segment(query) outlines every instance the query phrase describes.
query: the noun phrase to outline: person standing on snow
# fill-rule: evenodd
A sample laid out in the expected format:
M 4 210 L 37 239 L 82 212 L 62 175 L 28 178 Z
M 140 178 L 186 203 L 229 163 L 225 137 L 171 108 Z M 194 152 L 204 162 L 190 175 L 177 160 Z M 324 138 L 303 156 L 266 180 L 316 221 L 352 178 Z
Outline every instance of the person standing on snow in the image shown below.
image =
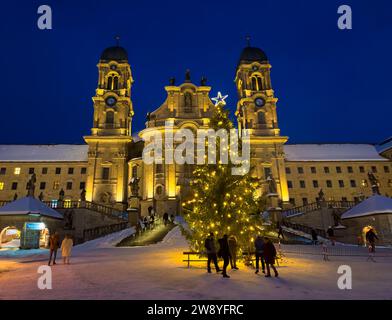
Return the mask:
M 51 235 L 49 239 L 50 255 L 48 264 L 50 267 L 50 265 L 52 261 L 52 256 L 53 258 L 53 265 L 56 265 L 56 260 L 55 262 L 57 255 L 57 251 L 59 247 L 59 235 L 57 231 L 55 233 Z
M 272 268 L 275 274 L 275 277 L 278 277 L 278 273 L 274 265 L 275 264 L 276 254 L 276 250 L 274 245 L 268 237 L 264 237 L 264 257 L 266 265 L 267 271 L 267 275 L 266 273 L 265 277 L 271 277 L 270 271 L 270 267 Z
M 62 242 L 61 247 L 63 260 L 64 264 L 69 264 L 69 262 L 73 245 L 73 241 L 70 235 L 67 234 Z
M 369 244 L 369 248 L 371 253 L 375 253 L 375 244 L 376 238 L 378 241 L 378 238 L 373 229 L 370 229 L 366 234 L 366 240 L 367 240 Z
M 328 237 L 331 242 L 332 246 L 336 245 L 335 244 L 334 230 L 333 229 L 330 225 L 328 229 L 327 228 L 327 233 Z
M 264 242 L 261 236 L 257 236 L 255 242 L 254 240 L 255 249 L 256 265 L 256 269 L 255 274 L 258 274 L 259 272 L 259 260 L 261 261 L 262 267 L 262 273 L 265 273 L 265 269 L 264 252 Z
M 218 240 L 220 247 L 218 254 L 218 256 L 223 258 L 224 263 L 223 264 L 223 271 L 222 273 L 224 278 L 229 278 L 231 277 L 227 275 L 227 266 L 229 265 L 230 255 L 230 251 L 228 241 L 228 236 L 225 234 L 222 238 Z
M 230 261 L 231 269 L 235 269 L 238 270 L 238 268 L 236 264 L 237 260 L 237 240 L 235 236 L 233 235 L 232 235 L 228 238 L 228 242 L 230 253 Z
M 207 269 L 208 273 L 211 273 L 211 262 L 213 262 L 217 273 L 221 271 L 218 265 L 217 259 L 217 255 L 216 250 L 215 241 L 213 232 L 211 232 L 209 236 L 205 239 L 205 243 L 204 245 L 206 249 L 207 253 L 208 260 L 207 261 Z

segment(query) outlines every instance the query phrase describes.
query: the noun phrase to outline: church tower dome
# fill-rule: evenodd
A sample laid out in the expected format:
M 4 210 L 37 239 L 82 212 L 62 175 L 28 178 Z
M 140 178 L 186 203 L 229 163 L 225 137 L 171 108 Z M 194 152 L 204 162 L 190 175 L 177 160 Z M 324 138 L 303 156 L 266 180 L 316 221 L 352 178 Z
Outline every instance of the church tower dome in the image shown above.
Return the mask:
M 113 46 L 105 49 L 102 53 L 100 57 L 100 60 L 109 61 L 128 61 L 128 56 L 127 52 L 123 47 L 117 46 Z

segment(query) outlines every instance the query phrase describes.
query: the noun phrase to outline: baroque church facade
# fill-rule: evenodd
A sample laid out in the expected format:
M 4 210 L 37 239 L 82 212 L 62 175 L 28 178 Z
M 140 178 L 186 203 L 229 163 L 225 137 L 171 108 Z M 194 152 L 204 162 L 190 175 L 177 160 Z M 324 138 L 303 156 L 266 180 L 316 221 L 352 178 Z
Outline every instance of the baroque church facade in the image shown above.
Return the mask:
M 27 195 L 26 185 L 32 174 L 36 175 L 37 185 L 36 192 L 43 200 L 57 202 L 60 194 L 65 203 L 79 201 L 82 197 L 89 201 L 123 209 L 130 208 L 140 208 L 142 215 L 147 215 L 150 206 L 159 214 L 167 213 L 181 213 L 181 203 L 189 197 L 193 165 L 171 163 L 166 165 L 164 158 L 161 163 L 146 164 L 142 159 L 142 152 L 148 137 L 157 131 L 164 131 L 166 122 L 171 124 L 173 133 L 186 127 L 192 130 L 208 129 L 214 105 L 209 96 L 211 89 L 202 78 L 200 85 L 193 84 L 188 73 L 183 84 L 176 85 L 173 78 L 165 89 L 168 95 L 162 105 L 148 115 L 145 128 L 138 134 L 145 139 L 135 138 L 132 131 L 132 120 L 134 113 L 132 98 L 133 77 L 126 50 L 118 45 L 103 50 L 98 65 L 98 83 L 93 100 L 93 122 L 90 135 L 84 137 L 85 145 L 0 145 L 0 201 L 7 201 Z M 266 55 L 261 49 L 247 46 L 241 53 L 234 81 L 239 95 L 235 114 L 239 131 L 247 129 L 250 135 L 250 145 L 252 174 L 267 183 L 268 176 L 274 177 L 281 206 L 287 208 L 304 205 L 315 202 L 321 188 L 328 200 L 359 201 L 363 198 L 371 195 L 368 177 L 369 172 L 376 176 L 381 194 L 392 197 L 392 138 L 379 144 L 287 144 L 288 136 L 281 135 L 277 114 L 277 102 L 271 82 L 271 66 Z

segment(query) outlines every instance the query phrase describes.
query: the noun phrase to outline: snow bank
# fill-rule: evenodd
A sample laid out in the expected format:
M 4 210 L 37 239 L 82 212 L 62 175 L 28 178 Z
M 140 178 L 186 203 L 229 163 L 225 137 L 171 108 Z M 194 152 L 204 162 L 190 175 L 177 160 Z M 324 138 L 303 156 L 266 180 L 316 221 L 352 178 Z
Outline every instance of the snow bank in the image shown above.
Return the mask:
M 67 161 L 86 161 L 87 163 L 88 158 L 87 154 L 88 150 L 88 145 L 57 144 L 53 145 L 0 145 L 0 161 L 15 161 L 26 162 L 35 161 L 33 162 L 42 161 L 58 161 L 62 162 Z
M 122 240 L 130 236 L 135 233 L 135 229 L 136 228 L 132 227 L 108 235 L 103 237 L 92 240 L 76 246 L 75 248 L 78 248 L 78 250 L 89 250 L 97 248 L 111 248 L 115 246 Z
M 284 150 L 287 161 L 360 161 L 387 161 L 387 159 L 379 155 L 374 145 L 368 144 L 295 144 L 291 145 L 284 145 Z
M 49 251 L 48 249 L 39 249 L 19 250 L 21 249 L 12 250 L 2 249 L 4 250 L 0 250 L 0 257 L 9 258 L 20 258 L 30 256 L 39 255 L 43 255 L 43 254 L 47 255 Z

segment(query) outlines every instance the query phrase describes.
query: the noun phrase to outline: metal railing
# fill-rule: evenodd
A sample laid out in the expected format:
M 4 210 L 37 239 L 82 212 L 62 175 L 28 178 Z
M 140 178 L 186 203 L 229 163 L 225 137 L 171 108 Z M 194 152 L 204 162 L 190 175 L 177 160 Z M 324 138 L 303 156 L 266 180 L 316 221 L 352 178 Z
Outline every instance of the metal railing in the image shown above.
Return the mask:
M 294 223 L 292 223 L 286 220 L 284 220 L 283 222 L 282 220 L 282 225 L 287 226 L 285 227 L 291 228 L 295 230 L 301 231 L 310 235 L 313 229 L 316 231 L 317 235 L 322 236 L 320 237 L 326 238 L 326 231 L 322 229 L 317 228 L 313 228 L 305 225 Z
M 309 212 L 315 211 L 321 208 L 321 202 L 313 202 L 315 203 L 310 203 L 305 205 L 296 207 L 286 210 L 282 212 L 282 216 L 287 218 L 295 215 L 308 213 Z M 343 209 L 347 209 L 351 208 L 357 204 L 358 204 L 358 202 L 352 201 L 325 201 L 326 207 L 329 208 Z
M 80 208 L 84 208 L 101 213 L 107 215 L 112 216 L 124 220 L 128 220 L 127 212 L 116 209 L 115 208 L 92 202 L 86 201 L 81 201 L 65 200 L 63 201 L 58 200 L 54 201 L 41 201 L 49 207 L 53 209 L 65 209 Z M 0 201 L 0 208 L 6 204 L 12 201 Z

